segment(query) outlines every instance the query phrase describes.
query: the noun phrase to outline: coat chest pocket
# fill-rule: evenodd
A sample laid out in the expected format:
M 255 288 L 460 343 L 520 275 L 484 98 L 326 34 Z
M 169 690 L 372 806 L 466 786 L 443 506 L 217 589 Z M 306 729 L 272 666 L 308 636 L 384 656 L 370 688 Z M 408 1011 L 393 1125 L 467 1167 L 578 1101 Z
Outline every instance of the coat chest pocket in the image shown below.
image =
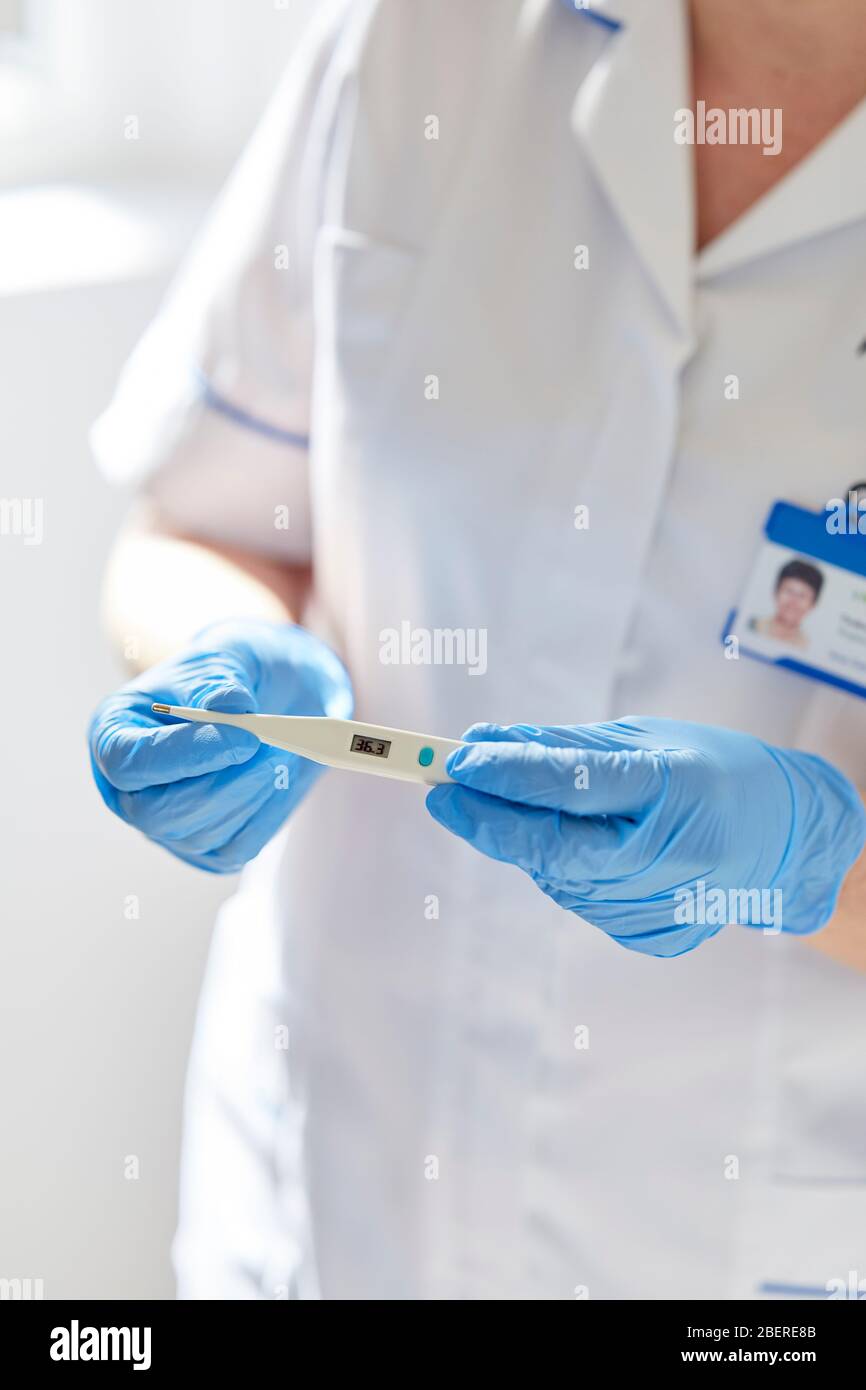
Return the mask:
M 316 373 L 331 396 L 330 404 L 351 417 L 371 418 L 384 400 L 393 367 L 400 361 L 401 330 L 419 277 L 422 255 L 412 248 L 378 240 L 343 226 L 325 225 L 319 232 L 315 258 Z

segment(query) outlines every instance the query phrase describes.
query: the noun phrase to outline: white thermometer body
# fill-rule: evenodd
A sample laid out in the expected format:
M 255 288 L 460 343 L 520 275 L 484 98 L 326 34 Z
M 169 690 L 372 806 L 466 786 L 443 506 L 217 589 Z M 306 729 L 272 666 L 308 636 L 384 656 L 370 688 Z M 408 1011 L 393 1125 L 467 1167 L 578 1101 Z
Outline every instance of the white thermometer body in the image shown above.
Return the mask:
M 462 742 L 339 718 L 240 714 L 155 703 L 152 707 L 154 712 L 194 722 L 229 725 L 250 732 L 262 742 L 334 768 L 357 771 L 430 785 L 452 781 L 445 770 L 445 761 L 451 752 L 462 746 Z

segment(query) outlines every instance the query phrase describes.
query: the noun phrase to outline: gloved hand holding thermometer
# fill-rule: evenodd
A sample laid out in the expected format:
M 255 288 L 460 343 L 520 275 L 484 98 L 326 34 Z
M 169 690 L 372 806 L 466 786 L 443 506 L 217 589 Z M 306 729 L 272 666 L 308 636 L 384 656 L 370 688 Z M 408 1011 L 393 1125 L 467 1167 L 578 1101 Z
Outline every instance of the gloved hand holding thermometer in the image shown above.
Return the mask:
M 819 756 L 771 747 L 753 736 L 710 726 L 650 718 L 632 718 L 601 725 L 548 727 L 475 725 L 462 744 L 369 725 L 344 724 L 353 710 L 349 677 L 335 655 L 317 637 L 289 623 L 248 620 L 216 623 L 201 631 L 182 656 L 154 666 L 99 705 L 89 730 L 93 771 L 103 799 L 113 811 L 188 863 L 213 872 L 236 872 L 271 839 L 320 772 L 317 762 L 436 783 L 426 801 L 433 818 L 488 856 L 520 867 L 558 904 L 584 918 L 630 949 L 657 956 L 683 955 L 728 924 L 766 926 L 801 935 L 817 930 L 830 919 L 843 878 L 865 845 L 866 813 L 854 785 Z M 314 717 L 244 721 L 281 747 L 231 724 L 197 722 L 195 711 Z
M 322 771 L 313 761 L 265 744 L 249 732 L 220 724 L 168 723 L 151 709 L 156 702 L 238 713 L 256 712 L 348 718 L 354 701 L 347 672 L 333 652 L 312 634 L 292 624 L 250 619 L 215 623 L 201 631 L 180 656 L 150 668 L 100 704 L 89 727 L 93 772 L 103 799 L 112 811 L 186 862 L 216 873 L 236 872 L 270 840 Z
M 864 848 L 866 817 L 858 791 L 840 772 L 818 756 L 769 746 L 753 736 L 725 729 L 664 719 L 631 717 L 613 723 L 557 727 L 476 725 L 465 734 L 466 745 L 448 758 L 447 769 L 455 784 L 434 787 L 426 802 L 436 820 L 489 857 L 521 867 L 556 904 L 577 914 L 629 949 L 656 956 L 679 956 L 716 934 L 728 920 L 760 927 L 768 892 L 781 906 L 781 922 L 774 915 L 771 927 L 799 935 L 816 931 L 830 920 L 844 876 Z M 728 914 L 706 911 L 706 903 L 729 905 Z

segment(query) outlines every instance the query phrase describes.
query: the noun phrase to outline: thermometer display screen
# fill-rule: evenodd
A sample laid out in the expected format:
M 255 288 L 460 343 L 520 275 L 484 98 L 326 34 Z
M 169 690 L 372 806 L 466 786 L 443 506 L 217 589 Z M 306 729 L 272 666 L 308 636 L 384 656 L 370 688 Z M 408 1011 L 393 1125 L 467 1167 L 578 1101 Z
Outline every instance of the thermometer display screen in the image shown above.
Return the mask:
M 391 741 L 357 734 L 352 737 L 350 751 L 369 754 L 373 756 L 387 758 L 391 745 Z

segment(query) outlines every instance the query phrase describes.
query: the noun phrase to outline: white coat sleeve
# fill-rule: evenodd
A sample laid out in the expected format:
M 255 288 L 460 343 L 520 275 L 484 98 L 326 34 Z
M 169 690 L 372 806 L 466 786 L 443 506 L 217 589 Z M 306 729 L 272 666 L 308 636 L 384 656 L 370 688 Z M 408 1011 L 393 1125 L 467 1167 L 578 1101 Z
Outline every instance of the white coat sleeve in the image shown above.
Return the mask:
M 109 480 L 131 484 L 155 502 L 169 521 L 201 538 L 236 545 L 298 563 L 309 558 L 310 528 L 307 465 L 313 350 L 313 251 L 324 202 L 341 82 L 338 53 L 350 0 L 325 3 L 302 39 L 289 68 L 240 161 L 181 268 L 160 311 L 123 369 L 113 400 L 92 428 L 91 441 L 98 463 Z

